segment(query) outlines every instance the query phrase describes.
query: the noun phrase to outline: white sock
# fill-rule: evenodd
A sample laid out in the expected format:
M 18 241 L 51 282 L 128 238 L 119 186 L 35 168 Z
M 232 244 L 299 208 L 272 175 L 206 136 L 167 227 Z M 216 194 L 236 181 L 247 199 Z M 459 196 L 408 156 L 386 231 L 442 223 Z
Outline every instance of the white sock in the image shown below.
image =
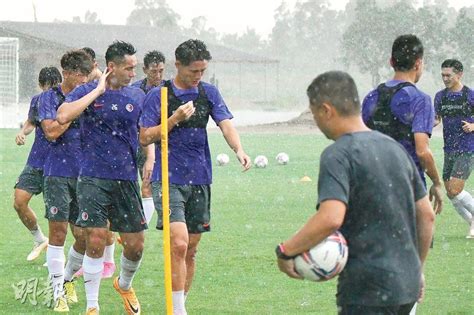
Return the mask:
M 40 227 L 41 226 L 37 225 L 37 228 L 33 230 L 30 230 L 30 231 L 33 236 L 35 242 L 38 243 L 43 243 L 46 239 L 46 238 L 42 232 Z
M 184 290 L 179 290 L 181 291 L 173 291 L 172 293 L 173 309 L 173 313 L 176 315 L 185 315 L 187 314 L 184 303 Z
M 68 255 L 67 263 L 66 264 L 64 274 L 64 280 L 66 281 L 70 281 L 73 279 L 74 275 L 81 267 L 83 263 L 83 261 L 84 255 L 79 253 L 71 246 Z
M 462 192 L 450 199 L 455 209 L 464 220 L 470 224 L 472 219 L 472 214 L 470 210 L 466 206 L 466 204 L 469 205 L 469 201 L 473 201 L 473 199 L 471 195 L 465 191 L 462 191 Z
M 467 210 L 471 213 L 471 217 L 474 216 L 474 199 L 471 194 L 464 190 L 462 192 L 456 196 L 462 203 L 466 209 Z
M 119 279 L 119 287 L 124 290 L 128 290 L 131 288 L 131 284 L 135 274 L 139 267 L 141 262 L 141 259 L 137 261 L 132 261 L 126 258 L 122 252 L 121 259 L 121 267 Z
M 154 211 L 155 213 L 155 208 L 154 204 L 153 199 L 152 197 L 148 197 L 146 198 L 142 198 L 142 202 L 145 216 L 147 224 L 149 224 L 152 219 L 153 215 Z
M 51 281 L 51 285 L 53 290 L 53 297 L 56 302 L 57 298 L 64 295 L 63 289 L 64 277 L 64 263 L 65 259 L 64 254 L 64 246 L 60 246 L 48 245 L 47 253 L 46 258 L 47 256 L 47 261 L 49 276 Z
M 416 313 L 416 311 L 418 303 L 416 302 L 410 312 L 409 315 L 415 315 Z
M 87 308 L 95 307 L 99 308 L 98 300 L 101 277 L 103 269 L 103 257 L 97 258 L 91 258 L 85 253 L 83 263 L 83 273 L 85 288 L 87 303 Z
M 115 241 L 113 244 L 109 245 L 106 246 L 104 252 L 104 262 L 113 263 L 114 263 L 114 259 Z

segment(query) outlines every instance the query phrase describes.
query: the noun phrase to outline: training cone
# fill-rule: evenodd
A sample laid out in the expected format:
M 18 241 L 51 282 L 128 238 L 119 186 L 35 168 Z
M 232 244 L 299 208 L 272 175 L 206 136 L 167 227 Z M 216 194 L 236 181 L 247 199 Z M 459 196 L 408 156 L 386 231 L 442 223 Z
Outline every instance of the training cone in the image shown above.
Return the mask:
M 303 176 L 300 180 L 302 182 L 311 182 L 312 180 L 311 178 L 307 176 Z

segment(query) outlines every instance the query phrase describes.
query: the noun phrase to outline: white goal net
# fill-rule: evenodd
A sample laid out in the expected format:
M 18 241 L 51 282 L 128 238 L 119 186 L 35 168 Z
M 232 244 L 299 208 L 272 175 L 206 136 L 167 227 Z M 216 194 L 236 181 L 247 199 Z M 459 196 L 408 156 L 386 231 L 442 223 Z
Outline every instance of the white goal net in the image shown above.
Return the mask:
M 0 37 L 0 128 L 17 128 L 19 124 L 19 58 L 18 52 L 19 48 L 19 42 L 18 38 Z

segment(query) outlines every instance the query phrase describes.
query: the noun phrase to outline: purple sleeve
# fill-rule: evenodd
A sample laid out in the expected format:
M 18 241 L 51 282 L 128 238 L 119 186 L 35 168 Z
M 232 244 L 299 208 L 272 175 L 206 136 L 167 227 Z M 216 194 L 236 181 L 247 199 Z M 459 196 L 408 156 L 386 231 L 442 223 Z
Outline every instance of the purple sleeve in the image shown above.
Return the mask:
M 139 123 L 140 126 L 147 128 L 156 126 L 160 125 L 161 113 L 161 106 L 160 108 L 161 101 L 160 92 L 161 94 L 161 89 L 156 88 L 158 89 L 154 89 L 146 95 L 143 105 L 143 108 Z
M 205 86 L 208 98 L 212 105 L 211 111 L 210 115 L 216 124 L 226 119 L 232 119 L 233 116 L 224 101 L 220 93 L 216 87 L 211 85 Z
M 431 99 L 428 95 L 422 94 L 418 94 L 413 101 L 414 101 L 413 112 L 412 133 L 424 133 L 431 134 L 433 129 L 435 112 L 434 114 L 434 108 L 431 103 Z
M 56 104 L 57 102 L 55 98 L 56 96 L 54 91 L 50 90 L 45 93 L 41 94 L 38 104 L 38 114 L 39 122 L 40 122 L 47 119 L 56 119 L 56 112 L 57 114 Z
M 36 107 L 39 96 L 38 95 L 34 95 L 30 103 L 30 105 L 28 113 L 28 120 L 33 123 L 34 121 L 35 123 L 35 107 Z
M 373 90 L 364 98 L 362 106 L 362 118 L 365 124 L 366 123 L 367 123 L 372 116 L 376 106 L 378 95 L 377 91 Z
M 441 105 L 442 91 L 441 91 L 437 93 L 436 93 L 434 101 L 434 107 L 436 115 L 439 115 L 439 111 L 442 109 L 440 107 Z
M 474 106 L 474 91 L 473 89 L 469 89 L 468 98 L 469 102 L 471 106 Z
M 85 84 L 77 87 L 66 96 L 65 101 L 65 102 L 69 103 L 77 100 L 81 98 L 90 92 L 86 88 L 87 85 Z

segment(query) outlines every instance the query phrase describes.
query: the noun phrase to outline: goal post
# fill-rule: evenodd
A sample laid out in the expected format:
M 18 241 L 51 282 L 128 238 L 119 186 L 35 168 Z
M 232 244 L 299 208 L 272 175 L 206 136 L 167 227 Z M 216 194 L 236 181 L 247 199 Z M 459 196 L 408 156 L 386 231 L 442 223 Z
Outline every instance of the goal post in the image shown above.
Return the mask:
M 0 37 L 0 114 L 0 128 L 17 128 L 20 122 L 21 117 L 19 117 L 19 39 L 10 37 Z

